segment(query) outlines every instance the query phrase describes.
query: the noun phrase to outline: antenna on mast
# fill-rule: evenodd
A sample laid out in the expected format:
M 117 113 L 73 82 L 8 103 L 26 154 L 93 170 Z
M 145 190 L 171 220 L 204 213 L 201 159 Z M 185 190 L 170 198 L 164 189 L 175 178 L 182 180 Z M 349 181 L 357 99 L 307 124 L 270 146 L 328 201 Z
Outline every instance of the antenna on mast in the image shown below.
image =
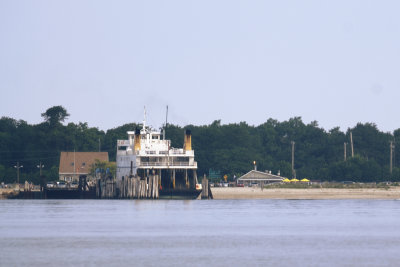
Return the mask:
M 146 108 L 144 105 L 144 113 L 143 126 L 143 130 L 145 130 L 146 126 Z
M 166 121 L 163 133 L 163 140 L 167 139 L 166 138 L 165 134 L 166 135 L 167 122 L 168 118 L 168 104 L 166 107 Z

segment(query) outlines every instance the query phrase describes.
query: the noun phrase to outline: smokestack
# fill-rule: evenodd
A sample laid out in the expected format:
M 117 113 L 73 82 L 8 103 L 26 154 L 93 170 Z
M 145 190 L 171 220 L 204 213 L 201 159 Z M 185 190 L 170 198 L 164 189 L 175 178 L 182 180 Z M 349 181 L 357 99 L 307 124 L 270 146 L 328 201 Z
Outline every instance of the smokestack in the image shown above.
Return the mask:
M 136 128 L 135 130 L 134 143 L 134 149 L 135 151 L 139 151 L 141 147 L 141 143 L 139 142 L 141 142 L 140 129 Z
M 185 130 L 184 141 L 184 149 L 185 151 L 189 151 L 192 150 L 191 139 L 191 131 L 187 129 Z

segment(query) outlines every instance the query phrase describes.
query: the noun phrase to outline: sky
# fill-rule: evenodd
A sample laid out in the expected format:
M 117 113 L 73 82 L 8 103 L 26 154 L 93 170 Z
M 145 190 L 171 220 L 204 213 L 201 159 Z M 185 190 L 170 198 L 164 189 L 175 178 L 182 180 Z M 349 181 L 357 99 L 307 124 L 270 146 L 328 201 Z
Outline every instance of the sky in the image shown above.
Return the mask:
M 147 123 L 158 129 L 165 121 L 168 104 L 168 122 L 178 125 L 207 125 L 218 119 L 223 124 L 244 122 L 257 126 L 271 118 L 281 121 L 300 116 L 306 124 L 316 120 L 325 131 L 339 126 L 343 132 L 359 123 L 374 122 L 381 131 L 389 132 L 400 128 L 398 105 L 400 98 L 400 1 L 337 0 L 333 1 L 291 1 L 247 0 L 157 1 L 47 0 L 0 0 L 0 115 L 37 124 L 43 121 L 41 114 L 54 105 L 63 105 L 70 115 L 66 123 L 88 122 L 89 126 L 105 130 L 143 120 L 143 111 L 146 106 Z

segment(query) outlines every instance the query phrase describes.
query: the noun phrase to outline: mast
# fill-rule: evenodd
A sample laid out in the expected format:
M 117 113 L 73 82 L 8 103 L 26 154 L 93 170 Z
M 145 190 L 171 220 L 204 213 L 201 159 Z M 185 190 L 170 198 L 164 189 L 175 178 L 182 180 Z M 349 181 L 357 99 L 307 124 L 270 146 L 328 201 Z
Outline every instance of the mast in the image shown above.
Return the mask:
M 167 139 L 166 138 L 165 134 L 166 135 L 167 122 L 168 118 L 168 104 L 166 107 L 166 119 L 165 126 L 163 132 L 163 140 Z
M 146 108 L 144 105 L 144 113 L 143 126 L 143 130 L 147 129 L 146 128 Z
M 165 138 L 165 134 L 167 126 L 168 120 L 167 122 L 168 116 L 168 104 L 166 107 L 166 121 L 164 130 L 164 134 L 163 138 L 165 141 L 166 136 Z M 170 154 L 169 150 L 170 150 L 169 148 L 168 141 L 166 142 L 167 144 L 167 166 L 168 170 L 170 166 L 169 157 L 169 152 Z

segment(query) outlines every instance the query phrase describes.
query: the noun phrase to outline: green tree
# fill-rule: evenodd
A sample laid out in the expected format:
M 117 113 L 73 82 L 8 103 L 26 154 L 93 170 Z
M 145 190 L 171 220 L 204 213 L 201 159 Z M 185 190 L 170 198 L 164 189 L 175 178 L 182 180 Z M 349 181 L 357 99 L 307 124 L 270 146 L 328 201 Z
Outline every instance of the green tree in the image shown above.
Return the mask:
M 98 170 L 104 175 L 107 170 L 109 171 L 112 177 L 115 177 L 116 173 L 116 164 L 115 162 L 111 162 L 101 161 L 97 159 L 96 158 L 94 165 L 93 163 L 90 167 L 90 174 L 93 176 L 95 176 L 96 172 L 96 170 Z
M 50 126 L 54 126 L 60 124 L 60 122 L 64 122 L 69 116 L 71 114 L 68 114 L 66 109 L 62 106 L 54 106 L 50 108 L 46 110 L 47 111 L 41 114 L 41 115 L 44 119 L 46 122 L 50 124 Z

